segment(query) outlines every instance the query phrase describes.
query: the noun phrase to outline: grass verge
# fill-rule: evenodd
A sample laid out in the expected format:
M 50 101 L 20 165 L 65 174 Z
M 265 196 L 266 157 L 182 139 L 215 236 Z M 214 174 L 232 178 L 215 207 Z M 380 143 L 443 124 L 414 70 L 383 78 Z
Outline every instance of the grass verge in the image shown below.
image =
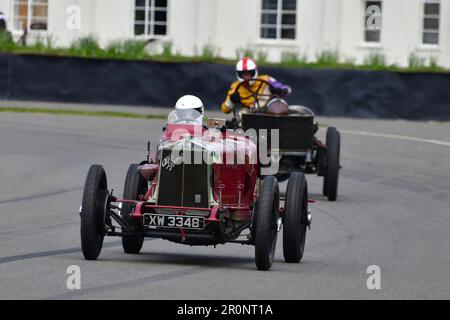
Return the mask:
M 127 118 L 142 119 L 165 119 L 168 117 L 166 115 L 158 114 L 139 114 L 126 112 L 108 111 L 91 111 L 71 109 L 58 109 L 36 108 L 29 108 L 7 107 L 0 107 L 0 112 L 25 113 L 43 114 L 62 115 L 88 116 L 95 117 Z

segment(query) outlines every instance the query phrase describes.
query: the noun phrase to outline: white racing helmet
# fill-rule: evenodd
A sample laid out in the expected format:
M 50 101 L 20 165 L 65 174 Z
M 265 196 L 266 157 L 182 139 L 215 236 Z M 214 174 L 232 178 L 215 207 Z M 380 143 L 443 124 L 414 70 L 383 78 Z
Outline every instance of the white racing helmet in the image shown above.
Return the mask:
M 251 79 L 255 79 L 258 75 L 258 71 L 257 66 L 254 60 L 250 58 L 246 57 L 244 57 L 244 58 L 238 61 L 236 65 L 236 74 L 237 78 L 240 82 L 244 82 L 243 75 L 244 73 L 249 72 L 251 75 Z
M 183 114 L 184 117 L 196 116 L 195 122 L 202 123 L 203 119 L 204 111 L 204 106 L 202 101 L 198 97 L 191 95 L 185 95 L 179 98 L 175 105 L 175 109 L 180 110 L 179 115 L 180 116 Z
M 202 102 L 198 97 L 191 95 L 185 95 L 178 99 L 176 103 L 175 108 L 184 110 L 187 109 L 194 109 L 199 112 L 203 115 L 204 113 L 204 106 Z

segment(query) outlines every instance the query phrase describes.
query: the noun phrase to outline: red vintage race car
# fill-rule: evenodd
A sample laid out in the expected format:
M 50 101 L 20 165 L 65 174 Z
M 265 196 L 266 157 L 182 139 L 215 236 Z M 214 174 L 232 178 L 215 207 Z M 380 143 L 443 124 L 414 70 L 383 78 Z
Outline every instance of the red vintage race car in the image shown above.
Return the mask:
M 126 176 L 123 197 L 118 199 L 108 189 L 106 173 L 102 165 L 92 165 L 86 178 L 81 209 L 81 241 L 83 256 L 88 260 L 95 260 L 99 256 L 105 236 L 121 236 L 124 253 L 136 254 L 140 252 L 145 237 L 159 238 L 186 245 L 213 245 L 231 243 L 254 245 L 256 266 L 260 270 L 268 270 L 273 262 L 278 232 L 283 228 L 283 254 L 286 262 L 300 262 L 304 251 L 306 231 L 312 221 L 308 206 L 307 182 L 303 173 L 293 172 L 288 181 L 286 197 L 280 197 L 278 182 L 274 175 L 263 176 L 258 161 L 257 144 L 249 137 L 224 129 L 224 119 L 209 119 L 207 127 L 195 121 L 199 115 L 187 114 L 196 110 L 172 110 L 155 155 L 150 155 L 149 142 L 147 149 L 147 161 L 130 165 Z

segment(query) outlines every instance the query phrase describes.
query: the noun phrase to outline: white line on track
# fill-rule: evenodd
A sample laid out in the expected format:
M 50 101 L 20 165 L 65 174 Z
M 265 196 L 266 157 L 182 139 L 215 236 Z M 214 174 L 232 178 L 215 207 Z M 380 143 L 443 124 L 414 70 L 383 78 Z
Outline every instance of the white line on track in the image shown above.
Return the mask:
M 403 140 L 418 142 L 428 143 L 443 146 L 450 147 L 450 142 L 432 139 L 426 139 L 414 137 L 399 135 L 391 134 L 377 133 L 361 131 L 346 130 L 342 130 L 338 129 L 341 133 L 359 135 L 388 138 L 392 139 Z

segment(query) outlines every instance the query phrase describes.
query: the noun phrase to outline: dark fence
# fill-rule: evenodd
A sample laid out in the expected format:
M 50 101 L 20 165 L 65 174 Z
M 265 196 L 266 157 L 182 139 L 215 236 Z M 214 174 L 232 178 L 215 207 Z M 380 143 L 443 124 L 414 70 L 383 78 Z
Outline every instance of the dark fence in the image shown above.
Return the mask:
M 235 78 L 233 66 L 208 63 L 164 63 L 141 61 L 126 61 L 22 55 L 0 54 L 0 99 L 63 102 L 161 106 L 172 107 L 179 97 L 185 94 L 193 94 L 199 96 L 210 109 L 217 109 L 224 98 L 230 84 Z M 432 73 L 403 73 L 399 72 L 299 69 L 268 67 L 261 67 L 260 74 L 266 73 L 291 86 L 294 92 L 287 98 L 289 103 L 309 106 L 319 115 L 376 118 L 395 118 L 429 120 L 450 120 L 450 74 Z

